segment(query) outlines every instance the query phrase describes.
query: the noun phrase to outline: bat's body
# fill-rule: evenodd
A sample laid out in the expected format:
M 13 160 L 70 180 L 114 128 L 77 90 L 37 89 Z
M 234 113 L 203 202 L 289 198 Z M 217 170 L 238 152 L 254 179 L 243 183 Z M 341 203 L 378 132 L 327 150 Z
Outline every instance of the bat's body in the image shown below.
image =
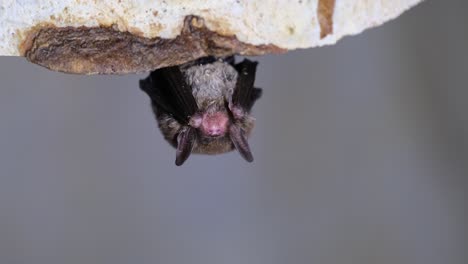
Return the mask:
M 204 154 L 218 154 L 237 149 L 248 162 L 253 160 L 247 141 L 254 124 L 254 120 L 250 115 L 250 110 L 254 103 L 260 96 L 262 90 L 253 87 L 255 75 L 256 63 L 247 60 L 235 65 L 233 58 L 221 59 L 210 58 L 205 58 L 179 66 L 170 67 L 156 70 L 146 79 L 140 82 L 140 86 L 150 97 L 159 127 L 167 141 L 177 148 L 176 164 L 181 165 L 192 152 Z

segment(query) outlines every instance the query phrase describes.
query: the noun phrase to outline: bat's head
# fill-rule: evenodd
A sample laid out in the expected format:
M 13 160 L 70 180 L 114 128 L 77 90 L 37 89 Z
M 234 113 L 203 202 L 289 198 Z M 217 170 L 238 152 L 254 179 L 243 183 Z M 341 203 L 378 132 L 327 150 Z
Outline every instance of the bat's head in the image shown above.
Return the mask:
M 208 109 L 210 110 L 200 113 L 198 113 L 191 117 L 190 120 L 189 125 L 193 127 L 198 129 L 199 135 L 204 138 L 212 139 L 224 136 L 227 134 L 229 127 L 231 123 L 230 117 L 227 111 L 220 109 Z
M 234 65 L 234 60 L 226 60 L 211 59 L 207 61 L 198 61 L 184 65 L 159 69 L 151 73 L 148 78 L 140 82 L 140 87 L 150 96 L 160 129 L 164 136 L 176 149 L 176 165 L 182 165 L 191 153 L 210 154 L 219 154 L 234 150 L 238 151 L 245 160 L 252 163 L 253 157 L 247 139 L 254 125 L 254 118 L 249 114 L 254 103 L 261 96 L 261 89 L 254 87 L 255 72 L 257 63 L 247 60 Z
M 193 153 L 212 154 L 218 154 L 227 152 L 235 149 L 249 162 L 253 161 L 253 157 L 249 147 L 247 139 L 253 129 L 255 120 L 249 113 L 242 111 L 234 106 L 230 108 L 227 103 L 223 104 L 225 108 L 221 107 L 217 107 L 216 110 L 211 109 L 195 115 L 190 118 L 190 126 L 196 129 L 196 141 L 192 150 Z
M 230 151 L 237 150 L 246 161 L 253 162 L 253 156 L 248 143 L 248 139 L 254 126 L 255 119 L 247 112 L 235 106 L 229 107 L 227 102 L 213 107 L 213 108 L 204 109 L 190 117 L 188 125 L 182 125 L 171 116 L 166 114 L 157 115 L 160 130 L 168 141 L 176 148 L 176 165 L 182 165 L 191 153 L 212 155 L 225 153 Z

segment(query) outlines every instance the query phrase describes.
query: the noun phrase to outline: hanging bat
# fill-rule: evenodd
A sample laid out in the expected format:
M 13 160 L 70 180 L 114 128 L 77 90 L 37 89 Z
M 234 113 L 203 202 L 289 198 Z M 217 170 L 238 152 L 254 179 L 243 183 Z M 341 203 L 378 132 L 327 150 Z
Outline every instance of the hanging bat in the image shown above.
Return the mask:
M 140 81 L 140 88 L 147 93 L 151 100 L 151 105 L 159 127 L 165 139 L 176 148 L 176 159 L 175 163 L 178 167 L 185 162 L 192 152 L 202 154 L 220 154 L 236 149 L 247 162 L 253 162 L 253 156 L 248 144 L 247 140 L 254 126 L 254 118 L 250 115 L 251 109 L 256 100 L 261 96 L 262 90 L 254 87 L 254 83 L 257 63 L 246 59 L 235 65 L 234 57 L 222 58 L 206 57 L 186 64 L 158 69 L 154 71 L 145 79 Z

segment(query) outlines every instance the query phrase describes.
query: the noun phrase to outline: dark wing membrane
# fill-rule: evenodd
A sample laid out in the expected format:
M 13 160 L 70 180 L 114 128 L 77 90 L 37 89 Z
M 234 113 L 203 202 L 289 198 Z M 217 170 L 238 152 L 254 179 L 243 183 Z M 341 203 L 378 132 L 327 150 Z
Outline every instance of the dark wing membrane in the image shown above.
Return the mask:
M 178 66 L 174 66 L 156 70 L 151 72 L 150 76 L 145 79 L 140 81 L 140 88 L 148 94 L 153 104 L 155 104 L 158 110 L 162 110 L 170 114 L 178 121 L 182 124 L 187 124 L 189 121 L 189 117 L 196 113 L 198 109 L 195 99 L 192 94 L 192 89 L 185 81 L 184 77 Z
M 198 111 L 198 107 L 195 99 L 193 96 L 191 87 L 186 83 L 183 75 L 178 66 L 173 66 L 175 67 L 170 67 L 161 69 L 169 84 L 172 89 L 169 89 L 173 98 L 175 102 L 175 108 L 179 108 L 175 111 L 181 112 L 185 118 L 186 123 L 188 123 L 188 118 L 194 114 Z
M 254 87 L 253 90 L 251 98 L 250 103 L 248 106 L 248 107 L 249 112 L 255 102 L 257 100 L 261 97 L 262 93 L 262 89 L 260 88 Z
M 166 80 L 162 75 L 160 71 L 153 71 L 146 79 L 140 80 L 139 84 L 141 89 L 150 97 L 152 104 L 156 105 L 157 109 L 165 112 L 174 114 L 175 111 L 172 106 L 171 100 L 167 92 L 168 88 L 169 90 L 169 85 Z
M 235 67 L 238 73 L 238 77 L 235 89 L 233 94 L 232 101 L 234 105 L 239 106 L 246 111 L 250 111 L 254 103 L 261 95 L 261 88 L 254 88 L 255 75 L 256 71 L 257 62 L 253 62 L 249 60 L 245 59 L 240 63 L 236 64 Z

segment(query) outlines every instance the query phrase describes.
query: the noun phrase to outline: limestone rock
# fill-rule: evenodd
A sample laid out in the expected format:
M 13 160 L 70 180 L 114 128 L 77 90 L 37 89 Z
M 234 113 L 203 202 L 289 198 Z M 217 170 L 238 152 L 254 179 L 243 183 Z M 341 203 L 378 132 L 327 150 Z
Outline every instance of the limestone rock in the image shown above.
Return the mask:
M 30 61 L 54 70 L 81 74 L 114 73 L 118 74 L 148 71 L 156 68 L 179 64 L 207 55 L 224 56 L 233 54 L 258 55 L 269 53 L 279 53 L 299 48 L 306 48 L 336 43 L 343 36 L 356 34 L 394 18 L 422 0 L 252 0 L 208 0 L 204 1 L 182 0 L 113 0 L 2 0 L 0 4 L 0 55 L 26 56 Z

